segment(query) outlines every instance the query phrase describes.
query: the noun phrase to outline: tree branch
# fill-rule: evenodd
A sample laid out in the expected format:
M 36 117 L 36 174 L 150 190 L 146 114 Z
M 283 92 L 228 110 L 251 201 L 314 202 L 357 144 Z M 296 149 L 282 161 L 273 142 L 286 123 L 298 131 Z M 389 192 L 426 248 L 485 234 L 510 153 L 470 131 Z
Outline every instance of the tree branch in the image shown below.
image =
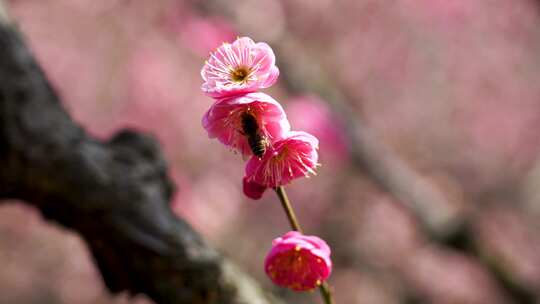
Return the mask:
M 70 118 L 16 30 L 9 23 L 0 1 L 0 164 L 0 199 L 13 198 L 20 199 L 36 206 L 45 217 L 78 232 L 87 242 L 108 288 L 113 292 L 128 291 L 133 294 L 142 292 L 159 303 L 276 303 L 275 299 L 263 293 L 256 284 L 204 243 L 200 236 L 186 223 L 171 212 L 169 203 L 174 188 L 167 175 L 167 165 L 156 142 L 152 138 L 128 130 L 122 131 L 105 143 L 91 137 Z

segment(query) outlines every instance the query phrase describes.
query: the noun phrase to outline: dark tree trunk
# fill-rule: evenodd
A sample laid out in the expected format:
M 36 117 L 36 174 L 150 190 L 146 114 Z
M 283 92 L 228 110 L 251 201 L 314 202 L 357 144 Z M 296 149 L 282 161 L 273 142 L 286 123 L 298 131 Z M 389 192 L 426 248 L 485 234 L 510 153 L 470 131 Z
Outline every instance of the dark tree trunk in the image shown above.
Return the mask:
M 150 137 L 128 130 L 121 131 L 108 141 L 104 142 L 90 136 L 68 116 L 57 96 L 12 24 L 7 22 L 0 3 L 0 45 L 0 199 L 19 199 L 37 207 L 45 217 L 77 232 L 83 237 L 91 251 L 108 288 L 113 292 L 128 291 L 133 294 L 144 293 L 158 303 L 276 303 L 274 299 L 266 295 L 248 278 L 204 243 L 200 236 L 184 221 L 173 215 L 168 204 L 174 187 L 167 175 L 167 165 L 155 140 Z

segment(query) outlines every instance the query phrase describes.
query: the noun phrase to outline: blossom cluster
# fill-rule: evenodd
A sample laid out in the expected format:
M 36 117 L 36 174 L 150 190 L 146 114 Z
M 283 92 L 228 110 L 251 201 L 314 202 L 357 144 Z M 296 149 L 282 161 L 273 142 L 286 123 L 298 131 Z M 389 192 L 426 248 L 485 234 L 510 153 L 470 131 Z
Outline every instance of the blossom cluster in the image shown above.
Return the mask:
M 293 179 L 314 174 L 318 159 L 318 140 L 310 134 L 300 131 L 292 131 L 281 104 L 267 94 L 257 91 L 261 89 L 268 88 L 276 82 L 280 72 L 275 63 L 275 56 L 271 48 L 265 43 L 256 43 L 248 37 L 242 37 L 231 43 L 224 43 L 212 53 L 201 70 L 203 80 L 202 91 L 216 101 L 205 114 L 202 123 L 211 138 L 215 138 L 225 145 L 247 157 L 252 157 L 247 161 L 243 183 L 244 194 L 253 199 L 259 199 L 267 188 L 273 188 L 290 183 Z
M 216 100 L 203 117 L 202 124 L 210 138 L 215 138 L 225 145 L 250 159 L 246 163 L 243 185 L 244 194 L 253 199 L 259 199 L 267 188 L 276 188 L 289 183 L 294 179 L 314 173 L 318 159 L 318 139 L 312 135 L 301 131 L 291 131 L 290 124 L 280 103 L 258 89 L 268 88 L 276 82 L 280 72 L 275 63 L 275 57 L 271 48 L 265 43 L 256 43 L 248 37 L 242 37 L 230 44 L 224 43 L 212 53 L 201 70 L 201 75 L 204 81 L 202 88 L 204 93 Z M 275 284 L 295 290 L 310 290 L 322 284 L 329 277 L 331 270 L 330 249 L 323 240 L 314 236 L 307 236 L 295 231 L 290 231 L 283 236 L 274 240 L 270 251 L 265 260 L 265 271 Z

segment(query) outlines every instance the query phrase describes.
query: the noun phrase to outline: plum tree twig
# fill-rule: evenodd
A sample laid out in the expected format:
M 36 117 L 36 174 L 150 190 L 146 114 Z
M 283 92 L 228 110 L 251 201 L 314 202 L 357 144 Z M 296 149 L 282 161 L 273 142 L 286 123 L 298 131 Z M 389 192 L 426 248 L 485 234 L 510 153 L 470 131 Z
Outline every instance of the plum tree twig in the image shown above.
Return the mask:
M 284 32 L 272 46 L 279 55 L 280 81 L 291 94 L 316 94 L 326 101 L 343 124 L 350 151 L 351 162 L 356 171 L 366 175 L 378 186 L 396 198 L 395 202 L 402 205 L 416 220 L 423 234 L 436 243 L 473 257 L 485 267 L 503 290 L 517 303 L 534 303 L 536 297 L 533 291 L 515 282 L 496 265 L 484 259 L 475 247 L 474 237 L 470 225 L 475 215 L 460 216 L 447 207 L 452 205 L 450 198 L 443 190 L 418 172 L 413 166 L 403 159 L 375 134 L 350 105 L 350 98 L 344 95 L 322 65 L 315 58 L 311 58 L 307 52 L 301 52 L 304 48 L 291 32 Z M 235 15 L 223 0 L 214 0 L 202 3 L 194 2 L 193 5 L 203 14 Z

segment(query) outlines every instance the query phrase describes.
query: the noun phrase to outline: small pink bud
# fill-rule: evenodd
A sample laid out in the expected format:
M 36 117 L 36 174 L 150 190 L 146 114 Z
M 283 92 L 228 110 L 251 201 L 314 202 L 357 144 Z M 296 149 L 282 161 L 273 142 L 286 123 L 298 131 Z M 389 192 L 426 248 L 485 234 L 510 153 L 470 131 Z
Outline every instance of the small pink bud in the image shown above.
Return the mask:
M 313 136 L 305 132 L 299 131 L 292 131 L 288 133 L 286 138 L 276 141 L 267 149 L 265 154 L 261 158 L 254 156 L 250 159 L 246 165 L 245 174 L 245 179 L 250 182 L 272 188 L 287 184 L 294 179 L 315 174 L 314 170 L 317 166 L 318 154 L 317 155 L 318 140 Z
M 261 198 L 264 192 L 267 188 L 266 186 L 261 185 L 254 182 L 249 182 L 244 176 L 243 181 L 243 191 L 246 196 L 252 199 L 257 200 Z
M 202 121 L 203 126 L 206 130 L 210 138 L 217 138 L 219 141 L 244 155 L 252 155 L 252 150 L 248 142 L 248 139 L 243 128 L 243 118 L 246 113 L 253 116 L 257 124 L 257 132 L 262 139 L 271 143 L 276 140 L 280 139 L 289 132 L 290 126 L 283 109 L 279 103 L 267 94 L 258 92 L 256 93 L 249 93 L 239 96 L 224 98 L 217 101 L 211 107 L 205 114 Z
M 272 281 L 277 285 L 299 291 L 310 290 L 317 287 L 329 277 L 332 270 L 332 262 L 330 258 L 331 251 L 328 245 L 321 239 L 315 236 L 307 236 L 295 231 L 290 231 L 281 237 L 275 239 L 272 243 L 272 247 L 265 260 L 265 271 Z
M 204 93 L 211 97 L 220 98 L 243 93 L 256 91 L 259 89 L 266 88 L 275 83 L 279 75 L 279 70 L 275 65 L 275 56 L 271 48 L 265 43 L 260 42 L 256 43 L 251 39 L 247 37 L 239 38 L 231 44 L 227 43 L 222 44 L 217 50 L 210 54 L 210 58 L 205 63 L 201 71 L 201 75 L 204 81 L 201 88 Z

